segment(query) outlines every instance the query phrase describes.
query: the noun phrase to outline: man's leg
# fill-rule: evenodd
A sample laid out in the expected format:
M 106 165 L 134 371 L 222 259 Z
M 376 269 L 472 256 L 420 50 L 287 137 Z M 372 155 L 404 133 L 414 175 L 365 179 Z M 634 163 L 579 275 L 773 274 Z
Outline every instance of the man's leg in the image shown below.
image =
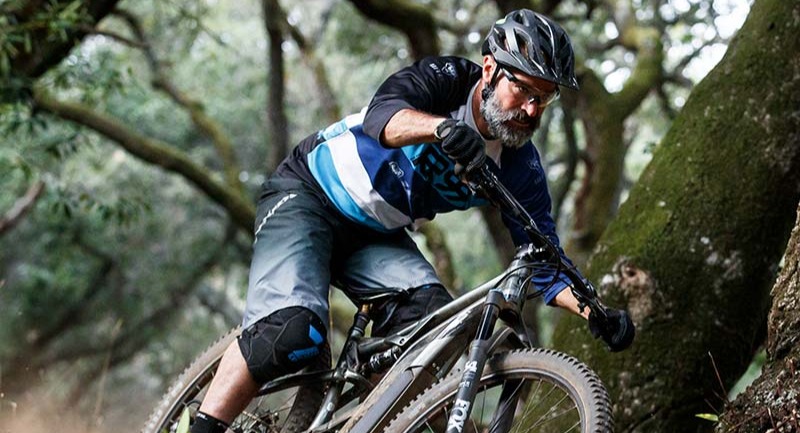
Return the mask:
M 314 313 L 304 307 L 289 307 L 275 312 L 244 330 L 235 343 L 230 345 L 223 356 L 216 375 L 202 404 L 191 433 L 210 433 L 222 432 L 247 405 L 256 394 L 262 384 L 281 376 L 298 371 L 314 362 L 324 348 L 326 329 L 320 318 Z
M 233 342 L 224 353 L 215 376 L 201 405 L 200 412 L 228 424 L 245 408 L 256 394 L 260 386 L 252 377 L 248 370 L 246 362 L 239 348 L 238 342 Z M 193 428 L 192 433 L 200 433 Z
M 377 306 L 371 314 L 373 321 L 372 336 L 388 336 L 399 331 L 452 301 L 452 297 L 442 285 L 435 284 L 410 289 L 409 296 L 399 299 L 390 301 Z
M 192 433 L 222 433 L 228 425 L 249 403 L 263 383 L 308 365 L 315 359 L 324 343 L 327 332 L 322 318 L 327 318 L 328 312 L 327 296 L 330 279 L 329 266 L 332 248 L 334 223 L 318 196 L 302 188 L 297 181 L 271 180 L 260 201 L 257 214 L 254 248 L 242 334 L 238 340 L 227 349 L 192 427 Z
M 410 293 L 407 297 L 387 302 L 382 305 L 377 305 L 371 316 L 373 321 L 372 336 L 384 336 L 397 331 L 450 302 L 452 298 L 439 280 L 434 270 L 407 234 L 403 232 L 390 235 L 374 235 L 374 241 L 370 242 L 348 257 L 337 279 L 347 287 L 353 287 L 361 291 L 368 290 L 380 291 L 389 288 L 402 289 Z

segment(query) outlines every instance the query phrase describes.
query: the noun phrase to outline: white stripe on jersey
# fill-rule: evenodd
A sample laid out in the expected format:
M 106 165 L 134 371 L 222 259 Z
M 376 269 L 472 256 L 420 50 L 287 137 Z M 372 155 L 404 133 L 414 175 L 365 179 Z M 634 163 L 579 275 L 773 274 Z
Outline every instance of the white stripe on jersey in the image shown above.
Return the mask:
M 327 141 L 326 144 L 329 148 L 335 169 L 342 184 L 349 195 L 364 212 L 390 230 L 403 227 L 412 223 L 410 217 L 386 202 L 380 194 L 373 188 L 371 179 L 358 154 L 355 136 L 348 129 L 348 131 Z

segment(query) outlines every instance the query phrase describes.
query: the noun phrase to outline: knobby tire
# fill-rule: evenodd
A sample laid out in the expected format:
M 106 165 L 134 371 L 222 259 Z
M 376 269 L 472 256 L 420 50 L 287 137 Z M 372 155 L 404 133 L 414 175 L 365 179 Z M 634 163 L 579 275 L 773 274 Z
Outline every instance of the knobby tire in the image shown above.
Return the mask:
M 474 401 L 470 418 L 465 423 L 462 433 L 489 431 L 551 433 L 561 432 L 604 433 L 613 432 L 613 421 L 608 394 L 597 375 L 575 358 L 554 351 L 542 349 L 523 349 L 497 354 L 488 360 L 480 379 L 481 391 Z M 445 431 L 447 418 L 453 410 L 453 400 L 463 373 L 459 367 L 420 395 L 398 414 L 386 429 L 386 433 L 415 433 L 432 432 L 441 433 Z M 499 402 L 507 389 L 510 395 L 518 396 L 514 403 L 506 405 L 506 411 L 499 410 L 503 405 Z M 512 425 L 499 429 L 495 420 L 498 412 L 514 414 L 504 419 Z M 493 413 L 485 414 L 483 410 L 488 410 Z

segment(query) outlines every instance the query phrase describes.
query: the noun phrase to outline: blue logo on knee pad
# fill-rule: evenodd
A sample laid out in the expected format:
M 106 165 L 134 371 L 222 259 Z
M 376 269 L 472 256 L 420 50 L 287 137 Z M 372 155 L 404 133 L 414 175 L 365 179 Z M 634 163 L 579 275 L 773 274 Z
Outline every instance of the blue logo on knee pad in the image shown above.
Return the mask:
M 296 362 L 305 359 L 309 358 L 318 354 L 319 350 L 316 346 L 305 349 L 295 350 L 288 355 L 289 360 Z
M 315 356 L 319 353 L 319 349 L 317 346 L 323 343 L 324 339 L 320 332 L 310 325 L 309 328 L 309 337 L 314 343 L 316 345 L 305 349 L 299 349 L 292 352 L 288 355 L 289 360 L 295 362 L 309 358 Z

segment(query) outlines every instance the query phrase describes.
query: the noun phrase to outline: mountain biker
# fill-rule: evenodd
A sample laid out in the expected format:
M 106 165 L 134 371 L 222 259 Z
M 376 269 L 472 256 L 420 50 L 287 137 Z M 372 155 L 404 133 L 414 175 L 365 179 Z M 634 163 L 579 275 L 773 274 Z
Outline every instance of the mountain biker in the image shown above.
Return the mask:
M 560 85 L 577 91 L 572 45 L 564 30 L 549 18 L 524 8 L 510 13 L 493 25 L 482 47 L 482 66 L 458 57 L 428 57 L 391 75 L 380 87 L 366 109 L 302 140 L 262 187 L 255 227 L 255 244 L 242 335 L 226 352 L 191 429 L 192 433 L 221 432 L 247 405 L 263 383 L 309 365 L 326 345 L 329 285 L 336 282 L 359 292 L 389 288 L 408 293 L 400 300 L 380 306 L 374 314 L 373 335 L 387 335 L 452 300 L 432 268 L 403 229 L 433 218 L 436 213 L 485 204 L 456 176 L 486 163 L 530 213 L 541 231 L 558 245 L 554 222 L 549 214 L 551 203 L 540 158 L 530 139 L 545 108 L 558 97 Z M 544 293 L 544 301 L 588 318 L 593 335 L 601 337 L 614 352 L 629 347 L 635 329 L 626 311 L 609 309 L 612 325 L 601 330 L 587 311 L 580 313 L 576 299 L 564 283 L 556 283 Z M 526 236 L 518 223 L 505 220 L 516 245 L 526 243 Z

